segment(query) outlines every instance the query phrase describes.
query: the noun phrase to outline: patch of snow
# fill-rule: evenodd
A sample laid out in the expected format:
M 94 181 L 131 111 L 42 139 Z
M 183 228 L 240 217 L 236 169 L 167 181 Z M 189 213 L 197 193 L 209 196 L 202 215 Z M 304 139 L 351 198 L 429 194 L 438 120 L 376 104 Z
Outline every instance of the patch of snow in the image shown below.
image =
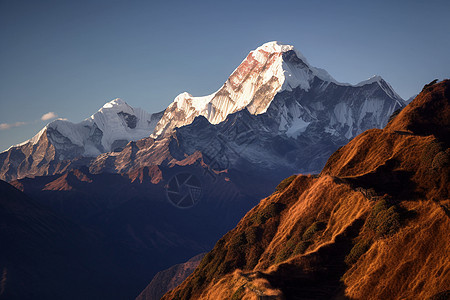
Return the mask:
M 381 99 L 365 99 L 361 107 L 361 110 L 359 116 L 358 125 L 362 123 L 361 122 L 364 117 L 367 113 L 371 113 L 375 115 L 378 123 L 382 122 L 380 121 L 381 115 L 383 111 L 384 101 Z
M 151 114 L 139 108 L 133 108 L 124 101 L 118 98 L 105 104 L 99 111 L 83 122 L 83 126 L 88 126 L 94 122 L 103 133 L 102 140 L 102 145 L 106 151 L 112 151 L 111 146 L 114 141 L 121 140 L 135 141 L 148 136 L 154 129 L 155 124 L 151 120 Z M 136 124 L 135 128 L 130 128 L 119 114 L 121 113 L 125 113 L 136 117 Z
M 91 144 L 86 144 L 84 147 L 85 151 L 83 155 L 87 157 L 95 157 L 101 154 L 102 154 L 100 150 L 93 145 Z
M 314 109 L 318 111 L 322 111 L 325 110 L 325 105 L 324 107 L 323 102 L 314 102 L 309 105 Z
M 60 120 L 56 120 L 47 125 L 47 128 L 51 128 L 56 130 L 64 136 L 68 138 L 72 143 L 78 146 L 82 147 L 84 143 L 83 142 L 88 132 L 89 131 L 79 124 L 75 124 L 71 122 Z
M 352 113 L 351 108 L 345 102 L 341 102 L 336 105 L 334 109 L 334 114 L 336 118 L 336 121 L 342 125 L 343 126 L 346 124 L 350 126 L 353 122 Z
M 196 111 L 200 112 L 206 109 L 207 104 L 210 102 L 215 95 L 215 93 L 206 96 L 200 97 L 194 97 L 190 94 L 186 92 L 184 92 L 180 94 L 175 98 L 174 102 L 177 103 L 177 107 L 184 110 L 188 110 L 193 108 Z
M 327 133 L 328 133 L 332 135 L 336 135 L 335 136 L 339 135 L 339 134 L 336 129 L 329 127 L 325 127 L 324 132 Z
M 301 118 L 296 118 L 286 132 L 286 134 L 288 137 L 297 138 L 301 133 L 305 132 L 308 126 L 311 122 L 307 122 L 305 121 Z
M 256 53 L 258 51 L 263 51 L 271 53 L 288 52 L 286 51 L 294 50 L 294 46 L 290 45 L 283 44 L 277 41 L 273 41 L 265 43 L 256 49 L 255 48 Z
M 382 77 L 378 75 L 374 75 L 369 78 L 365 80 L 358 83 L 359 84 L 354 85 L 355 87 L 359 87 L 364 85 L 371 84 L 375 82 L 378 82 L 382 80 Z

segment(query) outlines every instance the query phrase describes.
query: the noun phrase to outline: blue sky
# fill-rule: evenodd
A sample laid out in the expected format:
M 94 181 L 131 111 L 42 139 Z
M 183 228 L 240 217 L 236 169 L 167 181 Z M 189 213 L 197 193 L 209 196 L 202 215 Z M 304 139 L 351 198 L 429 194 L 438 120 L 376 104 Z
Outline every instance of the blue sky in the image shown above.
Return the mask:
M 112 0 L 84 1 L 38 1 L 0 0 L 0 125 L 0 150 L 30 138 L 46 124 L 54 115 L 78 122 L 97 111 L 105 102 L 120 97 L 133 106 L 154 112 L 164 109 L 179 93 L 186 91 L 198 97 L 216 91 L 251 50 L 268 41 L 276 40 L 293 45 L 302 52 L 312 65 L 326 69 L 338 81 L 356 83 L 376 74 L 388 81 L 404 99 L 419 92 L 422 86 L 435 78 L 450 78 L 450 1 L 263 1 L 116 1 Z M 49 112 L 55 112 L 44 121 L 40 117 Z

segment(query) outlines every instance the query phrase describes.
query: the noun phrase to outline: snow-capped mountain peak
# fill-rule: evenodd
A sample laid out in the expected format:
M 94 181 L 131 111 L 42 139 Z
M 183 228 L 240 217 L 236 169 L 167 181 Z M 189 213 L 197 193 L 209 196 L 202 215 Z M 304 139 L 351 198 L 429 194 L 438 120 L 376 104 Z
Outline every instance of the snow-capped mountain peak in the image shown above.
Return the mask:
M 28 144 L 33 145 L 37 144 L 44 136 L 47 137 L 51 144 L 59 155 L 59 160 L 80 156 L 89 157 L 94 157 L 102 153 L 121 150 L 129 141 L 135 141 L 149 136 L 153 131 L 162 114 L 150 114 L 140 108 L 133 108 L 120 98 L 116 98 L 102 106 L 96 113 L 79 123 L 73 123 L 65 119 L 57 119 L 49 123 L 32 138 L 14 147 L 20 147 Z
M 277 42 L 269 42 L 250 52 L 241 64 L 236 68 L 222 87 L 213 94 L 202 97 L 194 97 L 186 92 L 178 95 L 166 111 L 163 117 L 156 127 L 152 136 L 156 138 L 170 132 L 175 128 L 189 124 L 198 116 L 204 116 L 211 124 L 217 124 L 225 120 L 228 115 L 246 108 L 253 114 L 265 113 L 275 94 L 284 90 L 291 90 L 299 86 L 304 89 L 309 89 L 309 83 L 318 72 L 311 68 L 304 57 L 290 45 L 284 45 Z
M 156 127 L 152 137 L 157 138 L 172 132 L 174 128 L 191 124 L 196 116 L 203 116 L 212 124 L 217 124 L 222 122 L 231 114 L 246 108 L 252 115 L 266 113 L 276 95 L 285 91 L 290 92 L 299 89 L 308 92 L 316 78 L 323 82 L 324 88 L 331 83 L 341 86 L 358 87 L 378 82 L 380 86 L 391 98 L 396 99 L 401 103 L 401 99 L 385 81 L 378 76 L 362 82 L 354 86 L 336 81 L 327 71 L 311 66 L 301 52 L 294 48 L 294 46 L 273 41 L 264 44 L 249 53 L 240 65 L 236 68 L 222 87 L 213 94 L 202 97 L 194 97 L 190 94 L 185 92 L 177 96 L 170 106 L 166 109 L 165 113 Z
M 121 98 L 117 98 L 112 100 L 111 101 L 104 104 L 102 108 L 109 108 L 126 107 L 124 106 L 129 107 L 129 105 L 124 101 Z
M 303 63 L 310 67 L 310 66 L 307 60 L 303 54 L 292 45 L 286 44 L 281 43 L 277 41 L 271 41 L 273 42 L 268 42 L 264 44 L 252 51 L 250 52 L 253 53 L 261 52 L 274 53 L 285 53 L 291 51 L 295 52 L 295 53 L 297 57 L 298 58 L 303 61 Z
M 277 52 L 286 52 L 292 50 L 294 50 L 294 46 L 280 43 L 281 42 L 276 41 L 272 41 L 264 44 L 255 49 L 254 51 L 259 51 L 272 52 L 270 53 Z
M 377 75 L 374 75 L 369 78 L 360 82 L 354 86 L 362 86 L 367 84 L 371 84 L 375 82 L 381 82 L 379 81 L 383 80 L 381 76 Z
M 400 105 L 404 105 L 405 103 L 403 99 L 397 94 L 390 84 L 385 81 L 381 76 L 377 75 L 372 76 L 366 80 L 362 81 L 355 85 L 353 86 L 358 87 L 359 87 L 376 83 L 392 98 L 396 100 Z
M 328 82 L 332 82 L 338 84 L 345 84 L 339 82 L 332 77 L 325 69 L 318 68 L 311 66 L 305 56 L 297 49 L 293 45 L 283 44 L 277 41 L 273 41 L 264 44 L 250 53 L 260 52 L 259 51 L 271 53 L 292 53 L 284 57 L 284 61 L 289 60 L 288 56 L 289 57 L 300 60 L 303 64 L 303 69 L 306 67 L 311 71 L 313 75 L 323 80 Z M 291 87 L 293 82 L 295 87 L 300 84 L 295 84 L 295 70 L 294 72 L 291 70 L 292 66 L 292 62 L 289 66 L 282 66 L 286 78 L 291 82 L 290 85 Z M 295 52 L 295 56 L 291 55 Z

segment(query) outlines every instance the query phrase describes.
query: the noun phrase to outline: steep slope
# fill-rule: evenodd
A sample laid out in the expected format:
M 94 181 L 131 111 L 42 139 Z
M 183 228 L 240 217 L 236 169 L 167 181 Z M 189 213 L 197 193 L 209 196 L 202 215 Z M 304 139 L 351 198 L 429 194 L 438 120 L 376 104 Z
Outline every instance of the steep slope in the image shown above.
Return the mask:
M 374 129 L 362 133 L 332 155 L 319 176 L 293 176 L 280 183 L 275 193 L 263 200 L 242 219 L 235 229 L 226 234 L 204 258 L 194 273 L 176 289 L 166 294 L 162 299 L 260 299 L 265 296 L 270 299 L 435 299 L 448 297 L 450 282 L 450 241 L 449 196 L 450 184 L 449 180 L 450 156 L 449 141 L 450 79 L 440 83 L 426 86 L 420 95 L 382 130 Z
M 176 287 L 188 277 L 195 269 L 203 258 L 206 253 L 202 253 L 188 260 L 187 262 L 173 266 L 168 269 L 158 272 L 154 277 L 150 283 L 142 292 L 135 300 L 158 300 L 167 292 L 172 289 Z
M 7 180 L 29 176 L 58 174 L 65 171 L 70 166 L 86 165 L 93 158 L 102 153 L 113 151 L 120 151 L 130 141 L 135 141 L 148 136 L 153 131 L 163 112 L 155 114 L 150 114 L 139 108 L 133 108 L 119 98 L 107 103 L 97 112 L 85 120 L 77 124 L 61 119 L 56 120 L 50 123 L 31 139 L 0 153 L 0 179 Z

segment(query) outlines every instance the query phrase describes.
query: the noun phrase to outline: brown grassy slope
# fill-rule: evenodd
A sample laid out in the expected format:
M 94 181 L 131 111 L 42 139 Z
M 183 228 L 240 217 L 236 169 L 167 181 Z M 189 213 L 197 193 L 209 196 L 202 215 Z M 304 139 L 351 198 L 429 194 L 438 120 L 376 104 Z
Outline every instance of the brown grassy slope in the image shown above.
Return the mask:
M 368 130 L 332 155 L 319 177 L 297 176 L 292 182 L 262 201 L 243 218 L 235 229 L 227 233 L 205 257 L 196 271 L 176 289 L 166 294 L 163 299 L 258 299 L 263 296 L 273 299 L 425 299 L 448 292 L 450 284 L 450 242 L 448 236 L 450 231 L 449 208 L 449 150 L 448 145 L 450 82 L 448 80 L 427 88 L 383 130 Z
M 409 131 L 415 134 L 422 135 L 428 135 L 433 134 L 441 140 L 448 143 L 450 138 L 450 108 L 448 104 L 450 97 L 450 90 L 448 86 L 448 79 L 446 81 L 426 87 L 424 89 L 407 107 L 400 112 L 399 116 L 392 121 L 386 128 L 386 129 L 394 131 Z

